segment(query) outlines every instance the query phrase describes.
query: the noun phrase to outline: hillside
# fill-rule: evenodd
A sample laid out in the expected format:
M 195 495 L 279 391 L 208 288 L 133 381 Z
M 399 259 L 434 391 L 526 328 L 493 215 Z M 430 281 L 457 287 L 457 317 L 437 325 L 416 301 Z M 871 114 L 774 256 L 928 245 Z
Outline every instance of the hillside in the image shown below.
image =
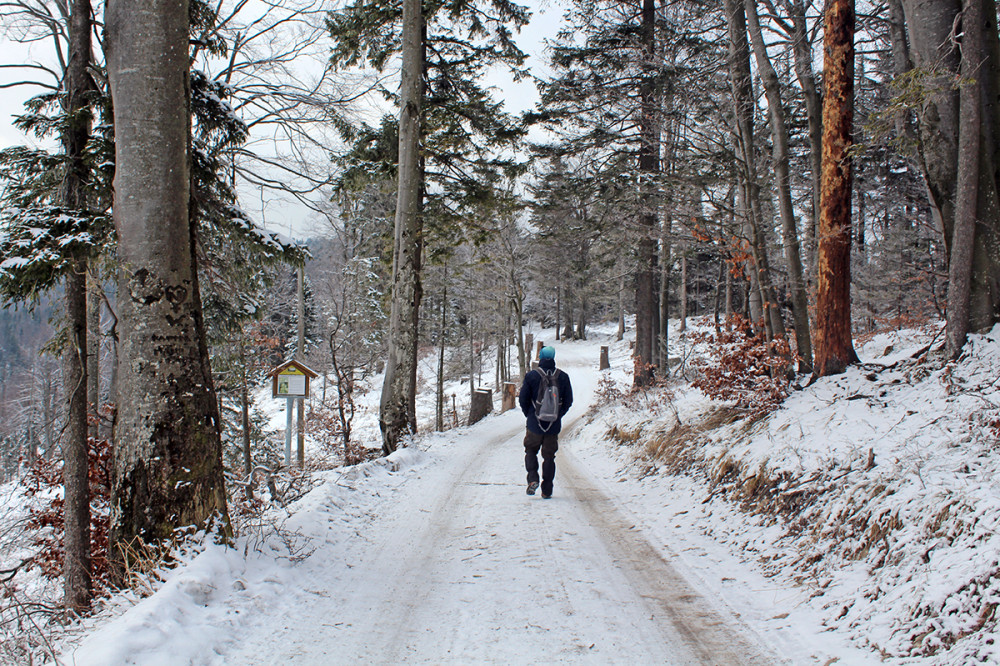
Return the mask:
M 791 622 L 800 611 L 820 617 L 823 625 L 882 657 L 922 657 L 943 665 L 998 660 L 996 604 L 1000 603 L 1000 501 L 997 428 L 1000 423 L 1000 329 L 972 339 L 959 362 L 945 365 L 927 348 L 940 340 L 938 327 L 875 336 L 858 350 L 864 364 L 794 391 L 776 413 L 749 422 L 727 406 L 706 402 L 699 392 L 680 384 L 672 395 L 632 396 L 622 404 L 601 406 L 580 438 L 598 457 L 609 450 L 620 462 L 627 500 L 642 524 L 666 537 L 690 531 L 706 536 L 762 571 L 783 592 L 774 617 Z M 743 594 L 733 580 L 709 571 L 724 597 Z

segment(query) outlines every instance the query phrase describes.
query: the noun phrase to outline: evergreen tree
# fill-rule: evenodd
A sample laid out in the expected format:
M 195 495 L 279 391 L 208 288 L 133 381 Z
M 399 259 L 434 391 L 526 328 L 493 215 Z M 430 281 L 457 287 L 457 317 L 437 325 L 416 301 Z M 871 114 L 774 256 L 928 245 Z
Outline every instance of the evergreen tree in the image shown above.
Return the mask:
M 403 83 L 397 101 L 400 105 L 398 193 L 391 307 L 388 343 L 389 355 L 382 407 L 383 448 L 387 453 L 395 449 L 407 432 L 415 432 L 416 356 L 424 245 L 441 238 L 450 246 L 461 230 L 474 236 L 477 230 L 466 222 L 481 209 L 510 203 L 502 181 L 521 172 L 512 158 L 503 156 L 520 138 L 522 130 L 478 82 L 490 67 L 506 64 L 518 77 L 525 57 L 512 41 L 510 25 L 517 29 L 528 21 L 526 10 L 508 0 L 427 2 L 386 0 L 381 2 L 356 2 L 329 16 L 328 27 L 336 42 L 331 62 L 341 67 L 365 64 L 381 72 L 394 55 L 401 52 Z
M 665 178 L 680 175 L 672 163 L 661 163 L 661 155 L 677 160 L 692 149 L 692 143 L 680 129 L 692 125 L 709 137 L 711 124 L 698 122 L 713 110 L 711 94 L 720 54 L 711 40 L 711 12 L 701 2 L 659 8 L 654 2 L 624 3 L 601 0 L 577 0 L 567 13 L 567 25 L 552 48 L 553 78 L 538 82 L 542 98 L 537 112 L 529 115 L 529 121 L 543 123 L 557 136 L 553 144 L 542 147 L 541 154 L 573 155 L 586 159 L 594 166 L 588 170 L 606 204 L 616 206 L 630 235 L 637 324 L 635 384 L 650 383 L 657 359 L 657 342 L 665 325 L 661 318 L 656 286 L 666 263 L 669 226 L 664 227 L 664 210 L 684 209 L 685 203 L 673 197 L 665 207 L 664 192 L 682 193 L 682 188 L 668 187 Z M 689 94 L 692 86 L 707 92 L 700 102 Z M 671 120 L 680 119 L 671 129 Z

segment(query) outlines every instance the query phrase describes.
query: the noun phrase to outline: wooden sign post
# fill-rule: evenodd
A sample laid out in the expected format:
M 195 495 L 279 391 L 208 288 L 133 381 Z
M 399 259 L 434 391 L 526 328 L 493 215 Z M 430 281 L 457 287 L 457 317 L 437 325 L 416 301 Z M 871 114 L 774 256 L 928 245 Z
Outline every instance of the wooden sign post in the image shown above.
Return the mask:
M 280 365 L 271 373 L 272 379 L 272 397 L 277 398 L 286 398 L 285 465 L 290 467 L 292 463 L 292 456 L 291 447 L 293 423 L 292 414 L 294 403 L 298 399 L 300 412 L 305 398 L 309 397 L 310 391 L 310 380 L 316 378 L 319 374 L 297 360 L 290 360 Z

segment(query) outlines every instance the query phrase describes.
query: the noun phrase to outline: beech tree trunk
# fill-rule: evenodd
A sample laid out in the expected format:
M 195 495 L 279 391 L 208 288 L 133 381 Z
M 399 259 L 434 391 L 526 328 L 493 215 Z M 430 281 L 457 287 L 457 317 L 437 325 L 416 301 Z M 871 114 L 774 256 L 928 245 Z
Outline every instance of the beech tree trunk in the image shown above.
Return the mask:
M 949 281 L 947 299 L 947 330 L 946 355 L 953 360 L 960 355 L 969 331 L 970 317 L 970 289 L 978 196 L 980 141 L 982 128 L 980 84 L 977 80 L 980 65 L 984 60 L 983 0 L 965 0 L 961 22 L 961 68 L 960 111 L 955 218 L 949 265 Z
M 112 553 L 118 554 L 117 545 L 131 545 L 136 538 L 148 543 L 173 540 L 179 526 L 214 527 L 229 531 L 223 473 L 219 413 L 209 369 L 193 250 L 194 229 L 189 217 L 190 179 L 189 44 L 188 1 L 182 0 L 108 0 L 105 13 L 107 65 L 115 113 L 116 161 L 114 215 L 121 266 L 118 291 L 119 383 L 111 515 Z
M 851 285 L 851 159 L 848 152 L 852 144 L 855 10 L 853 0 L 828 0 L 825 15 L 824 57 L 823 156 L 821 210 L 819 236 L 815 374 L 821 376 L 842 373 L 848 365 L 858 361 L 852 342 L 850 289 Z
M 936 74 L 921 83 L 929 89 L 918 115 L 919 154 L 933 209 L 940 220 L 949 257 L 953 257 L 956 237 L 956 208 L 958 200 L 962 104 L 968 98 L 960 94 L 966 82 L 956 87 L 955 82 L 968 71 L 973 72 L 981 104 L 977 196 L 972 248 L 967 331 L 985 331 L 1000 319 L 1000 189 L 1000 111 L 996 102 L 1000 94 L 1000 41 L 997 34 L 996 2 L 984 0 L 978 23 L 983 38 L 978 62 L 964 63 L 965 50 L 956 49 L 955 28 L 962 4 L 956 0 L 902 0 L 914 65 Z
M 66 318 L 69 330 L 68 345 L 64 352 L 64 388 L 67 404 L 67 421 L 65 431 L 63 479 L 64 483 L 64 604 L 68 609 L 79 612 L 89 608 L 92 590 L 88 433 L 87 314 L 87 258 L 79 255 L 71 262 L 65 285 Z M 88 172 L 84 156 L 90 133 L 91 120 L 86 97 L 93 87 L 88 68 L 91 62 L 91 0 L 73 0 L 70 9 L 69 35 L 69 60 L 65 77 L 65 109 L 69 120 L 63 134 L 63 145 L 68 164 L 62 187 L 62 203 L 68 211 L 84 211 L 87 207 L 86 183 Z
M 897 79 L 912 69 L 912 63 L 909 53 L 909 46 L 907 42 L 904 11 L 900 0 L 888 0 L 889 16 L 887 21 L 891 47 L 893 74 Z M 906 138 L 908 143 L 915 143 L 915 139 L 911 141 L 912 133 L 907 122 L 907 111 L 899 111 L 894 119 L 895 128 L 897 137 Z
M 943 231 L 946 247 L 949 253 L 954 219 L 954 201 L 957 170 L 957 152 L 959 109 L 958 93 L 953 84 L 960 67 L 959 57 L 950 38 L 957 13 L 961 6 L 960 0 L 902 0 L 914 65 L 932 75 L 924 84 L 926 88 L 918 117 L 919 154 L 932 209 Z
M 419 155 L 421 140 L 421 106 L 423 94 L 423 73 L 424 53 L 422 4 L 420 0 L 402 0 L 402 74 L 400 90 L 399 149 L 398 182 L 393 263 L 393 280 L 388 337 L 388 357 L 380 404 L 380 424 L 383 437 L 383 453 L 388 454 L 396 450 L 407 435 L 417 432 L 415 408 L 419 309 L 422 291 L 420 278 L 422 243 L 422 225 L 420 199 L 422 180 Z
M 742 208 L 745 215 L 744 234 L 752 260 L 750 269 L 751 295 L 749 300 L 751 315 L 755 326 L 763 326 L 769 340 L 775 336 L 784 337 L 785 330 L 771 280 L 771 275 L 763 232 L 758 178 L 754 153 L 754 103 L 751 85 L 750 62 L 750 52 L 747 36 L 746 14 L 743 3 L 738 0 L 725 0 L 724 8 L 727 16 L 729 39 L 729 67 L 737 134 L 738 154 L 743 165 L 741 195 L 744 204 Z
M 796 349 L 799 360 L 799 372 L 811 372 L 812 358 L 807 295 L 801 259 L 797 226 L 792 202 L 790 182 L 788 135 L 780 93 L 780 82 L 767 53 L 761 30 L 755 0 L 745 0 L 749 32 L 759 72 L 765 88 L 772 139 L 776 192 L 782 228 L 782 233 L 795 333 Z

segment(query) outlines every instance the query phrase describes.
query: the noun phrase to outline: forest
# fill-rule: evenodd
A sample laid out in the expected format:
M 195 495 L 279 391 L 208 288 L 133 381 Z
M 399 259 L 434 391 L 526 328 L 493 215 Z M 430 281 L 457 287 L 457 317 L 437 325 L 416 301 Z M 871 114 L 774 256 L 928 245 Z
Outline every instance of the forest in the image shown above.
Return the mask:
M 318 465 L 351 465 L 405 448 L 420 434 L 455 428 L 477 391 L 521 382 L 535 353 L 531 331 L 554 328 L 561 340 L 586 340 L 595 324 L 616 323 L 616 340 L 632 339 L 629 392 L 666 391 L 684 381 L 756 419 L 774 411 L 792 391 L 860 364 L 855 343 L 888 330 L 943 325 L 929 349 L 940 366 L 967 357 L 969 334 L 987 333 L 1000 319 L 1000 106 L 1000 46 L 996 3 L 985 0 L 550 0 L 520 4 L 512 0 L 11 0 L 0 3 L 6 62 L 0 62 L 0 86 L 27 99 L 13 122 L 24 142 L 0 150 L 0 483 L 26 483 L 57 500 L 30 519 L 47 533 L 30 557 L 1 563 L 5 586 L 33 567 L 62 582 L 61 608 L 84 615 L 98 597 L 122 586 L 143 560 L 171 550 L 183 532 L 208 532 L 227 543 L 248 519 Z M 318 373 L 307 408 L 297 402 L 297 459 L 286 459 L 280 435 L 268 426 L 270 371 L 293 357 Z M 527 112 L 511 111 L 496 73 L 511 81 L 533 83 L 538 99 Z M 361 394 L 378 391 L 378 442 L 356 434 Z M 542 8 L 559 27 L 531 54 L 518 37 Z M 690 335 L 703 335 L 713 360 L 691 366 L 678 345 Z M 303 438 L 327 454 L 306 461 Z M 434 380 L 418 382 L 418 365 Z

